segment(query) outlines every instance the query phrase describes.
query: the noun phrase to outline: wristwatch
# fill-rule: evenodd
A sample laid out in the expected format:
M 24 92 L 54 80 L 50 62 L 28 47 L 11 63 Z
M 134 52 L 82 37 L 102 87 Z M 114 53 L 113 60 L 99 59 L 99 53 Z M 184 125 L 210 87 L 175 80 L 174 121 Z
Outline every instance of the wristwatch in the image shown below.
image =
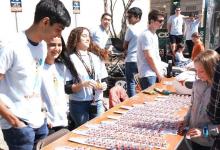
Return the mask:
M 209 135 L 210 134 L 207 126 L 206 126 L 202 129 L 202 133 L 203 137 L 207 138 Z

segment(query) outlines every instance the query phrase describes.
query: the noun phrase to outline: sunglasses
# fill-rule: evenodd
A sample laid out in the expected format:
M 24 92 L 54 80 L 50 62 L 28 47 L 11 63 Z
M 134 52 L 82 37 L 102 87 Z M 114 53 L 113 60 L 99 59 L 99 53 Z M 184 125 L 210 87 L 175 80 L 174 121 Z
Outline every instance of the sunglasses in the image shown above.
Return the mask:
M 157 20 L 157 22 L 162 23 L 164 22 L 164 19 L 160 19 L 162 20 Z
M 175 10 L 178 11 L 182 11 L 179 9 Z
M 130 19 L 134 16 L 132 15 L 128 15 L 127 18 Z

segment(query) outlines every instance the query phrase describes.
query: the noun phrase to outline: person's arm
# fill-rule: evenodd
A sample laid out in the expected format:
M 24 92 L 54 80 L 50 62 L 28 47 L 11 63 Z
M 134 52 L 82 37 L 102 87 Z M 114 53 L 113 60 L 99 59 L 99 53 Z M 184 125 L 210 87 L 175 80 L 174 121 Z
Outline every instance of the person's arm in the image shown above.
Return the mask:
M 128 46 L 129 42 L 128 41 L 124 41 L 123 45 L 123 49 L 126 50 L 128 49 Z
M 22 121 L 18 120 L 20 119 L 16 117 L 9 109 L 4 103 L 2 100 L 1 96 L 0 99 L 0 114 L 4 119 L 8 121 L 8 123 L 12 125 L 14 127 L 24 127 L 25 125 Z M 1 74 L 0 72 L 0 80 L 3 80 L 4 78 L 4 74 Z
M 202 21 L 203 15 L 204 14 L 201 14 L 197 15 L 195 19 L 199 21 L 200 23 Z
M 171 20 L 171 16 L 170 16 L 167 22 L 167 28 L 169 34 L 171 30 L 171 24 L 172 26 Z
M 1 74 L 0 72 L 0 80 L 3 80 L 4 78 L 4 74 Z
M 191 17 L 182 15 L 184 20 L 187 21 L 185 20 L 191 19 L 189 18 Z
M 126 57 L 127 54 L 127 51 L 129 43 L 128 41 L 124 41 L 123 46 L 124 52 Z
M 72 84 L 71 88 L 73 93 L 76 93 L 80 91 L 83 87 L 86 87 L 90 84 L 88 82 L 90 81 L 83 81 L 85 82 L 75 83 L 77 84 Z
M 125 57 L 127 54 L 129 43 L 130 42 L 133 35 L 133 33 L 130 27 L 129 26 L 125 34 L 123 45 L 124 53 L 125 51 Z
M 0 95 L 0 115 L 10 124 L 14 127 L 16 127 L 18 128 L 26 126 L 18 117 L 13 114 L 5 103 L 4 100 L 8 98 L 3 95 Z M 1 63 L 1 67 L 0 65 L 1 70 L 3 70 L 5 71 L 0 73 L 0 81 L 5 79 L 5 72 L 12 66 L 13 58 L 13 53 L 11 49 L 2 49 L 0 57 Z M 5 61 L 2 61 L 3 59 Z
M 72 79 L 71 81 L 67 81 L 65 85 L 65 92 L 68 94 L 76 93 L 80 91 L 82 88 L 87 87 L 93 88 L 97 88 L 97 82 L 93 80 L 90 80 L 77 83 L 73 83 Z
M 186 33 L 186 24 L 183 20 L 183 25 L 181 26 L 183 26 L 182 30 L 184 31 L 182 31 L 184 36 Z
M 23 122 L 19 120 L 19 118 L 12 113 L 6 105 L 2 102 L 1 97 L 0 99 L 0 114 L 4 119 L 8 121 L 8 123 L 12 125 L 14 127 L 18 128 L 26 126 Z
M 197 49 L 197 45 L 194 45 L 192 51 L 191 60 L 194 60 L 196 53 Z
M 203 45 L 204 44 L 200 45 L 201 52 L 205 51 L 205 49 Z
M 169 34 L 171 30 L 171 23 L 167 23 L 167 28 Z
M 153 58 L 150 52 L 148 51 L 150 50 L 144 50 L 144 55 L 145 59 L 151 68 L 156 74 L 157 78 L 158 76 L 159 83 L 161 81 L 163 77 L 162 76 L 159 71 L 156 65 L 156 63 Z

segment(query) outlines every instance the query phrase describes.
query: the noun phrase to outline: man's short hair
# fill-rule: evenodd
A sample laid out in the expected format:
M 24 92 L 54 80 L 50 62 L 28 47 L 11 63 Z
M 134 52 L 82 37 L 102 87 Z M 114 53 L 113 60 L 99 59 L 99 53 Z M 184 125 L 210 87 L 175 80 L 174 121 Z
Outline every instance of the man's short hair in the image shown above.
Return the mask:
M 142 10 L 140 8 L 136 7 L 134 7 L 130 8 L 127 12 L 127 13 L 139 18 L 140 20 L 142 16 Z
M 164 17 L 164 14 L 161 12 L 157 10 L 152 10 L 148 15 L 148 23 L 150 24 L 152 19 L 154 21 L 158 20 L 158 16 L 160 16 Z
M 39 23 L 42 18 L 48 17 L 50 20 L 50 24 L 53 25 L 55 23 L 59 23 L 63 25 L 64 27 L 68 27 L 69 26 L 71 22 L 71 18 L 69 13 L 62 2 L 59 0 L 42 0 L 37 4 L 35 12 L 34 23 Z
M 101 19 L 102 19 L 106 16 L 108 16 L 112 18 L 112 15 L 108 13 L 104 13 L 103 15 L 102 13 Z
M 175 7 L 175 11 L 177 9 L 181 9 L 180 5 L 178 5 Z

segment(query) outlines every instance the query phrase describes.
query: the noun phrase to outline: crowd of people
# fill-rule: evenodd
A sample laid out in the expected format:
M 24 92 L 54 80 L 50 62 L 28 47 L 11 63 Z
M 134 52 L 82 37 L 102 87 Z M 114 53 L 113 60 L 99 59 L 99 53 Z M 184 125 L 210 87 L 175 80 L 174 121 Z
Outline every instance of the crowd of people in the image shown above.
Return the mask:
M 73 122 L 72 128 L 76 128 L 93 118 L 101 115 L 105 110 L 103 103 L 103 92 L 107 87 L 107 80 L 108 74 L 105 66 L 105 62 L 108 58 L 108 54 L 112 47 L 106 44 L 110 34 L 110 25 L 112 17 L 110 13 L 104 13 L 101 17 L 101 23 L 97 28 L 90 30 L 85 27 L 77 27 L 71 30 L 66 44 L 61 34 L 65 27 L 69 26 L 71 22 L 70 14 L 60 0 L 41 0 L 36 7 L 33 24 L 26 30 L 18 34 L 8 45 L 4 45 L 0 51 L 0 124 L 4 138 L 10 150 L 30 150 L 35 148 L 38 141 L 55 132 L 63 128 L 69 128 L 69 116 Z M 220 85 L 219 80 L 219 54 L 213 50 L 205 50 L 198 31 L 198 27 L 200 22 L 200 18 L 194 15 L 186 16 L 181 15 L 181 11 L 180 7 L 176 7 L 174 15 L 170 16 L 167 27 L 169 34 L 171 52 L 177 66 L 184 63 L 193 62 L 198 78 L 193 84 L 192 97 L 192 105 L 184 121 L 180 123 L 179 130 L 180 135 L 188 126 L 189 128 L 186 134 L 190 137 L 192 148 L 196 150 L 209 149 L 219 149 L 219 144 L 220 116 L 219 89 Z M 164 77 L 164 69 L 166 69 L 166 63 L 162 62 L 159 53 L 159 43 L 156 31 L 162 27 L 165 18 L 164 14 L 157 10 L 152 10 L 148 15 L 148 27 L 143 29 L 140 25 L 140 21 L 142 16 L 142 10 L 137 7 L 132 7 L 127 12 L 127 18 L 129 26 L 126 32 L 123 45 L 125 56 L 125 71 L 127 86 L 127 93 L 130 98 L 136 94 L 135 87 L 135 74 L 139 73 L 141 89 L 145 89 L 154 84 L 161 81 Z M 183 53 L 184 49 L 183 40 L 184 35 L 186 35 L 186 43 L 190 58 L 184 58 Z

